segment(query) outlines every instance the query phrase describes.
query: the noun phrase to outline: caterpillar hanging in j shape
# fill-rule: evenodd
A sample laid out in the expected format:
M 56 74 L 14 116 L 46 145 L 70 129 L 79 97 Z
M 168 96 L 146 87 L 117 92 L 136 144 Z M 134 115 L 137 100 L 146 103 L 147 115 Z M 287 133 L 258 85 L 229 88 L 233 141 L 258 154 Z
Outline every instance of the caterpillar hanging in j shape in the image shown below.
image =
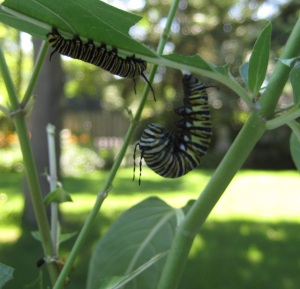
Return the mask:
M 139 142 L 136 145 L 134 151 L 134 176 L 135 174 L 135 158 L 137 145 L 141 152 L 141 156 L 139 164 L 140 168 L 140 173 L 139 184 L 141 179 L 142 163 L 142 159 L 144 159 L 149 168 L 161 176 L 168 178 L 177 178 L 186 174 L 195 168 L 200 164 L 202 158 L 206 153 L 210 145 L 212 132 L 211 123 L 211 116 L 208 104 L 208 97 L 206 89 L 207 87 L 197 81 L 199 80 L 192 75 L 184 75 L 182 80 L 184 93 L 183 106 L 175 109 L 175 113 L 183 117 L 175 123 L 179 131 L 168 131 L 162 125 L 154 123 L 149 124 L 143 132 Z

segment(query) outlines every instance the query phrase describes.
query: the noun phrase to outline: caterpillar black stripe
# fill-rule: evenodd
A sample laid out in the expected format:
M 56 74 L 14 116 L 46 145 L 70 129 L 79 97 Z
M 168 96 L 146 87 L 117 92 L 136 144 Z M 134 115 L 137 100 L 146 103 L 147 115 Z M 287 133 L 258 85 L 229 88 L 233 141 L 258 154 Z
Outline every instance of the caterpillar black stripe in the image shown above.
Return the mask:
M 124 78 L 131 78 L 134 82 L 134 90 L 135 88 L 135 77 L 141 76 L 149 86 L 153 94 L 155 101 L 155 94 L 150 82 L 149 82 L 144 73 L 147 67 L 147 62 L 141 59 L 137 59 L 134 55 L 130 57 L 123 58 L 119 56 L 116 47 L 109 51 L 106 45 L 96 46 L 92 40 L 85 43 L 76 35 L 71 39 L 64 39 L 59 33 L 56 28 L 53 28 L 51 32 L 46 35 L 48 42 L 54 49 L 50 56 L 50 60 L 54 53 L 58 52 L 61 54 L 90 63 L 114 74 Z
M 136 150 L 138 145 L 141 152 L 140 167 L 140 175 L 139 184 L 141 179 L 142 161 L 143 157 L 148 166 L 159 175 L 168 178 L 175 178 L 183 176 L 195 168 L 200 164 L 202 158 L 206 153 L 210 145 L 212 132 L 211 125 L 211 116 L 208 104 L 207 87 L 197 81 L 199 80 L 191 75 L 184 75 L 182 80 L 184 93 L 184 106 L 176 109 L 175 112 L 182 117 L 176 124 L 178 131 L 168 131 L 162 125 L 154 123 L 149 124 L 143 133 L 140 140 L 136 145 L 134 151 L 134 162 L 135 160 Z M 134 174 L 135 172 L 135 163 L 134 165 Z

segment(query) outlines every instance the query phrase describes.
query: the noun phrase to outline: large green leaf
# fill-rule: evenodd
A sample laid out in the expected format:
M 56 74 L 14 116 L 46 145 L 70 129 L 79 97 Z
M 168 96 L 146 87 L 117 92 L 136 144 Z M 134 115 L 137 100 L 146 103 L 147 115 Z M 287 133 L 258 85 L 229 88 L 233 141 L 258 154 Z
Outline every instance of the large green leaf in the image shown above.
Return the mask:
M 272 27 L 270 22 L 267 25 L 261 33 L 259 37 L 256 41 L 249 61 L 248 78 L 248 85 L 251 92 L 254 97 L 257 95 L 265 79 L 268 64 L 269 60 L 270 42 L 271 33 Z
M 153 257 L 169 249 L 175 232 L 176 224 L 176 210 L 171 207 L 161 200 L 157 198 L 149 198 L 133 207 L 124 213 L 110 228 L 103 238 L 97 244 L 90 263 L 87 286 L 87 289 L 99 288 L 102 283 L 110 277 L 117 276 L 126 276 L 147 262 Z M 134 288 L 155 289 L 157 285 L 165 259 L 157 262 L 128 284 L 125 288 L 136 289 Z
M 14 269 L 11 267 L 4 264 L 0 263 L 0 289 L 4 287 L 3 286 L 10 280 L 13 279 L 13 275 Z
M 119 276 L 109 277 L 106 279 L 104 281 L 101 285 L 99 289 L 117 289 L 121 288 L 130 281 L 132 280 L 147 269 L 154 264 L 159 260 L 167 255 L 168 252 L 164 252 L 157 255 L 138 268 L 127 275 L 123 276 Z
M 0 16 L 0 21 L 21 30 L 38 37 L 45 39 L 45 35 L 51 30 L 51 27 L 57 27 L 60 33 L 64 36 L 70 38 L 75 34 L 79 34 L 82 39 L 92 39 L 97 43 L 104 43 L 124 50 L 151 56 L 155 56 L 155 54 L 145 46 L 131 38 L 128 33 L 129 28 L 138 22 L 142 17 L 120 10 L 101 1 L 93 0 L 66 0 L 62 1 L 58 0 L 28 0 L 24 1 L 16 0 L 7 0 L 1 5 Z

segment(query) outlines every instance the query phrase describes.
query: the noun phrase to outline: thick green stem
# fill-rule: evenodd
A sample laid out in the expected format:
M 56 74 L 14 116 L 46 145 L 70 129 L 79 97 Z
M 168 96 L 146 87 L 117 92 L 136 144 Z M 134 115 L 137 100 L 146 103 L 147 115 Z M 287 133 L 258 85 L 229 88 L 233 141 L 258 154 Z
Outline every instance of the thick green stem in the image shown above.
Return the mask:
M 251 152 L 253 148 L 265 131 L 265 123 L 264 118 L 272 115 L 287 79 L 288 79 L 290 68 L 286 67 L 280 62 L 278 62 L 270 79 L 269 84 L 260 100 L 261 104 L 261 108 L 253 111 L 236 139 L 213 175 L 208 184 L 179 227 L 176 234 L 159 283 L 158 289 L 176 289 L 179 283 L 184 267 L 187 258 L 195 236 L 215 205 L 218 201 L 233 178 Z M 281 58 L 292 58 L 296 56 L 300 50 L 300 22 L 298 21 L 282 54 Z
M 49 224 L 47 218 L 45 207 L 43 203 L 42 195 L 32 151 L 25 121 L 25 113 L 19 112 L 13 118 L 19 140 L 23 157 L 23 161 L 30 191 L 30 194 L 37 222 L 41 237 L 42 245 L 45 256 L 53 256 L 53 249 L 51 240 Z M 0 68 L 5 85 L 8 93 L 12 111 L 17 111 L 20 105 L 12 79 L 1 48 L 0 49 Z M 57 276 L 56 268 L 51 264 L 48 265 L 51 281 L 54 283 Z
M 262 120 L 256 112 L 250 116 L 247 122 L 234 142 L 201 195 L 187 215 L 185 220 L 178 229 L 164 270 L 159 284 L 158 289 L 173 289 L 177 288 L 189 251 L 195 236 L 200 228 L 215 205 L 238 170 L 242 165 L 250 153 L 256 143 L 264 132 L 264 125 Z

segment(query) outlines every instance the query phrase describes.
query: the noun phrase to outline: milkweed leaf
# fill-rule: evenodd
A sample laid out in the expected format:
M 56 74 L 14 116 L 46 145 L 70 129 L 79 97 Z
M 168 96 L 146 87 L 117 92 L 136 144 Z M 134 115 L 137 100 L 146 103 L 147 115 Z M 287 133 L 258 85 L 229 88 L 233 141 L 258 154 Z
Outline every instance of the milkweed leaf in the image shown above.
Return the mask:
M 298 62 L 299 58 L 300 57 L 296 57 L 294 58 L 289 59 L 285 59 L 277 58 L 278 62 L 279 61 L 283 64 L 289 67 L 293 67 L 297 60 Z
M 212 66 L 215 70 L 221 74 L 228 76 L 230 76 L 230 70 L 229 72 L 230 65 L 228 64 L 227 64 L 220 66 L 212 65 Z
M 73 233 L 68 233 L 60 234 L 59 237 L 58 241 L 59 243 L 60 244 L 72 238 L 78 234 L 78 232 L 71 232 Z
M 187 65 L 190 66 L 196 67 L 201 69 L 210 71 L 214 71 L 213 67 L 199 55 L 187 56 L 182 55 L 178 54 L 171 54 L 167 55 L 164 55 L 161 57 L 166 59 L 182 63 Z
M 87 285 L 87 289 L 99 288 L 106 278 L 117 276 L 126 276 L 144 264 L 156 255 L 169 250 L 175 231 L 177 225 L 176 220 L 176 211 L 171 207 L 161 200 L 157 198 L 149 198 L 131 208 L 122 215 L 110 228 L 102 239 L 97 243 L 90 262 Z M 163 258 L 154 264 L 125 286 L 125 288 L 144 288 L 143 284 L 152 284 L 148 289 L 156 288 L 161 272 L 165 260 Z
M 58 236 L 58 241 L 57 239 L 58 244 L 60 244 L 72 238 L 78 234 L 78 232 L 74 232 L 70 233 L 66 233 L 64 234 L 59 233 Z M 36 240 L 41 242 L 41 236 L 39 231 L 32 231 L 31 233 L 34 238 L 35 240 L 36 238 Z
M 14 0 L 6 0 L 0 7 L 0 21 L 17 29 L 23 31 L 40 38 L 46 39 L 46 34 L 51 31 L 52 27 L 56 27 L 63 36 L 67 38 L 72 38 L 76 33 L 84 40 L 93 39 L 97 44 L 104 43 L 114 47 L 120 48 L 133 53 L 155 56 L 155 54 L 149 49 L 129 36 L 128 32 L 131 26 L 135 25 L 142 17 L 135 14 L 123 11 L 101 1 L 93 0 L 66 0 L 62 1 L 58 0 L 28 0 L 24 1 Z
M 247 63 L 243 63 L 240 67 L 239 69 L 240 75 L 244 82 L 247 86 L 248 88 L 248 76 L 249 66 L 249 62 L 245 62 Z
M 46 195 L 44 199 L 44 204 L 47 205 L 51 203 L 59 203 L 68 202 L 72 202 L 72 200 L 71 195 L 66 192 L 63 188 L 64 187 L 58 187 L 58 188 Z
M 37 241 L 41 241 L 41 235 L 39 231 L 32 231 L 31 234 L 35 240 L 36 239 Z
M 0 289 L 3 288 L 3 287 L 6 283 L 12 279 L 13 279 L 13 276 L 14 268 L 13 268 L 2 263 L 0 263 Z
M 248 85 L 249 89 L 252 93 L 253 97 L 256 97 L 265 79 L 268 64 L 269 60 L 270 44 L 271 30 L 272 28 L 271 23 L 268 23 L 256 41 L 249 61 L 248 80 Z
M 167 252 L 163 252 L 158 254 L 152 258 L 144 264 L 129 274 L 128 274 L 124 276 L 117 276 L 109 277 L 102 282 L 99 289 L 117 289 L 121 288 L 126 284 L 132 280 L 147 269 L 152 265 L 154 264 L 162 258 L 166 256 Z

